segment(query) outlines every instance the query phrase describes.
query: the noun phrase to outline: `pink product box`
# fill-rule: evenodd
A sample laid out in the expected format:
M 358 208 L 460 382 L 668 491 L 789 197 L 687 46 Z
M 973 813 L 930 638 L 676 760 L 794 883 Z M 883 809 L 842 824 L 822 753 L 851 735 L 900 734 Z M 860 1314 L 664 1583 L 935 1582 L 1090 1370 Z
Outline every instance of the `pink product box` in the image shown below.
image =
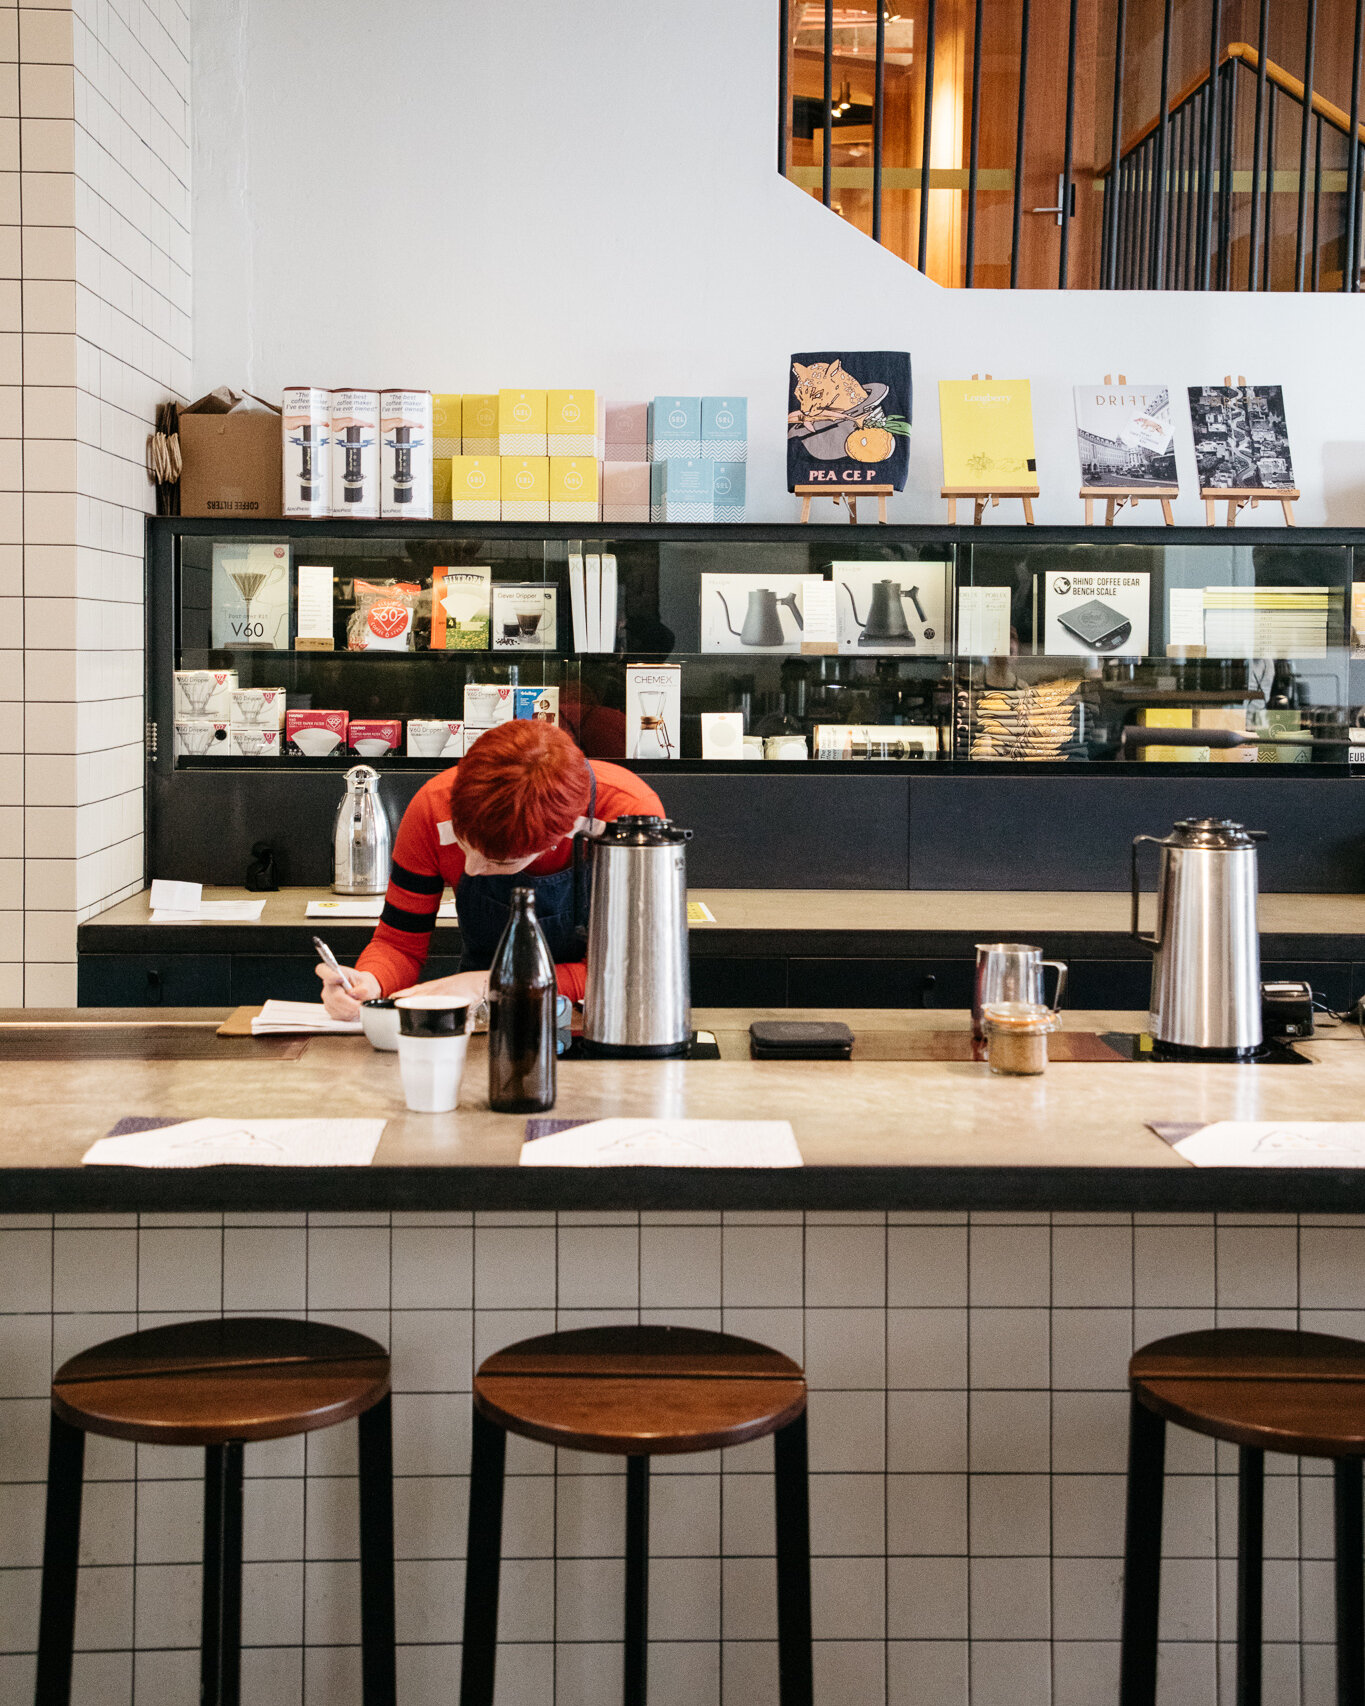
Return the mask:
M 367 758 L 381 757 L 400 751 L 402 743 L 402 727 L 400 719 L 350 719 L 348 727 L 348 742 L 351 752 Z
M 286 714 L 285 732 L 287 743 L 291 749 L 309 757 L 326 757 L 345 750 L 349 720 L 347 712 L 340 710 L 288 710 Z
M 601 483 L 601 520 L 606 521 L 629 522 L 648 522 L 650 518 L 650 465 L 646 460 L 634 461 L 608 461 L 603 464 Z
M 604 460 L 613 463 L 647 463 L 649 459 L 648 402 L 607 402 L 605 406 L 605 445 Z

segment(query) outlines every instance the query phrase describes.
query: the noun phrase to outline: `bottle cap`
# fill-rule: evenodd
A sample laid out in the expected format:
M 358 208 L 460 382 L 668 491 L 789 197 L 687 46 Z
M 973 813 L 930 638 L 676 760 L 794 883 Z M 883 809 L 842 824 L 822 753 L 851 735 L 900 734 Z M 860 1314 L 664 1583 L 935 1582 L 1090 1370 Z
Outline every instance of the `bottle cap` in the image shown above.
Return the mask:
M 396 1003 L 399 1013 L 400 1035 L 411 1037 L 453 1037 L 463 1035 L 466 1030 L 470 1003 L 467 998 L 451 995 L 427 994 L 398 998 Z

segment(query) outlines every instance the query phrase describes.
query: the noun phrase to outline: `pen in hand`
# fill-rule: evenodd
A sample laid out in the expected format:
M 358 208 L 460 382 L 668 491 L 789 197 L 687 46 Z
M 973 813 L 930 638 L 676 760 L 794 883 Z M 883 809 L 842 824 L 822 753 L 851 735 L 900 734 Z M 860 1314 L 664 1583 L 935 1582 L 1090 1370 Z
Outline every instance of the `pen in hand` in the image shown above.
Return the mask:
M 324 964 L 337 973 L 344 989 L 349 994 L 353 993 L 354 987 L 346 971 L 339 965 L 334 954 L 325 942 L 315 935 L 312 939 L 315 948 Z

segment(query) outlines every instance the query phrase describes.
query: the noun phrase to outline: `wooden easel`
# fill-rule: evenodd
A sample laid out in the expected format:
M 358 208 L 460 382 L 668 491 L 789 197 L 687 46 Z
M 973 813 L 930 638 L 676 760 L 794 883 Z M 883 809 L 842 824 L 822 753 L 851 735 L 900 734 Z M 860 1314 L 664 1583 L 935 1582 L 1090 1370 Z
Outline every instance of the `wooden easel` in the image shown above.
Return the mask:
M 802 500 L 800 523 L 809 523 L 812 499 L 816 497 L 829 497 L 836 506 L 846 499 L 851 525 L 857 522 L 857 504 L 859 496 L 876 497 L 878 501 L 878 522 L 883 525 L 887 524 L 887 499 L 895 489 L 891 484 L 867 484 L 852 486 L 798 484 L 792 489 Z
M 1139 487 L 1105 486 L 1101 487 L 1082 486 L 1079 494 L 1085 503 L 1085 525 L 1094 525 L 1095 502 L 1103 499 L 1106 505 L 1105 526 L 1113 526 L 1117 513 L 1129 504 L 1136 510 L 1141 499 L 1146 498 L 1160 502 L 1165 526 L 1175 526 L 1171 501 L 1179 495 L 1177 486 L 1146 485 Z M 1119 386 L 1127 385 L 1126 375 L 1119 373 L 1116 381 Z M 1106 374 L 1103 381 L 1107 385 L 1115 383 L 1114 375 Z
M 974 503 L 973 525 L 981 525 L 987 505 L 998 507 L 1002 498 L 1019 498 L 1022 502 L 1026 525 L 1034 525 L 1032 500 L 1040 495 L 1040 487 L 1036 483 L 1028 486 L 1005 486 L 985 488 L 954 486 L 941 488 L 941 496 L 948 502 L 948 522 L 950 526 L 957 524 L 957 502 L 959 498 L 970 498 Z M 971 374 L 972 381 L 989 382 L 994 376 Z
M 1292 505 L 1302 496 L 1299 488 L 1200 488 L 1205 505 L 1206 525 L 1213 526 L 1217 524 L 1216 505 L 1220 502 L 1227 502 L 1226 527 L 1235 527 L 1237 515 L 1247 506 L 1255 510 L 1261 501 L 1280 504 L 1286 526 L 1296 526 Z M 1224 386 L 1230 388 L 1233 384 L 1232 375 L 1224 375 Z M 1240 386 L 1246 386 L 1246 375 L 1238 375 L 1236 383 Z

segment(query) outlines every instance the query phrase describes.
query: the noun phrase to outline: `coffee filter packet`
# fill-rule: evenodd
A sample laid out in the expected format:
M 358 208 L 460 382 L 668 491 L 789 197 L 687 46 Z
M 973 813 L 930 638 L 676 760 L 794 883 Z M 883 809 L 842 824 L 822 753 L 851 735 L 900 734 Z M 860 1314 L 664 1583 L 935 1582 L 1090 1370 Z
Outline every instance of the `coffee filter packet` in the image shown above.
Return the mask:
M 405 651 L 412 649 L 414 620 L 421 593 L 420 587 L 414 583 L 374 582 L 357 579 L 354 584 L 356 607 L 348 623 L 347 649 Z

